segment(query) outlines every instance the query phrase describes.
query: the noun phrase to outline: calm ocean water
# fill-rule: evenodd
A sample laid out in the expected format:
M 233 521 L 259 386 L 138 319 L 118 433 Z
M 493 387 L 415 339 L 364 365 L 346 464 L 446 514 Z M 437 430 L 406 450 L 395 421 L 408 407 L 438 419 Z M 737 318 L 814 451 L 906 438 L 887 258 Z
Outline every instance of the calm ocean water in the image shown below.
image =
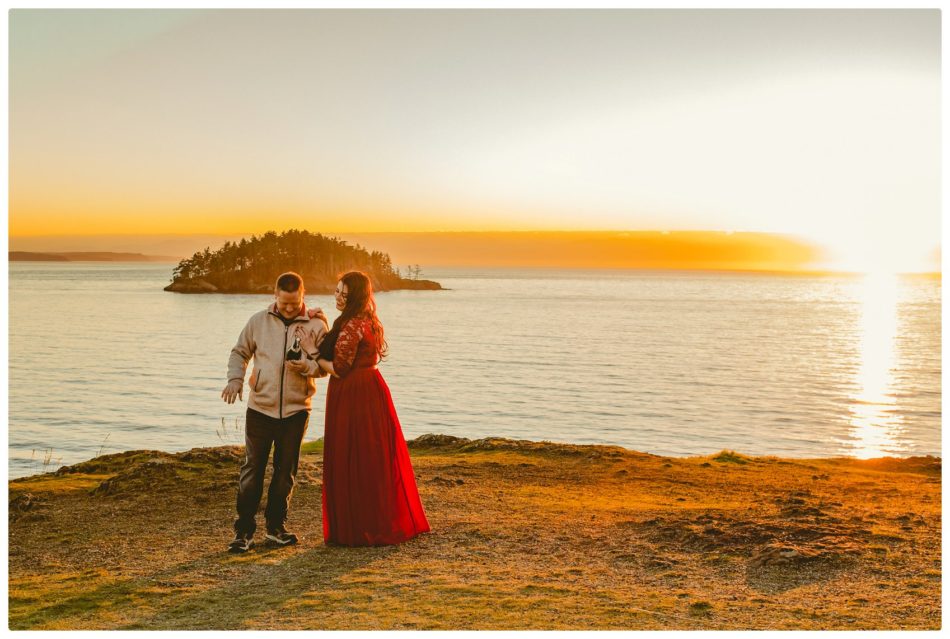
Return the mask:
M 581 443 L 614 444 L 661 455 L 702 455 L 728 448 L 745 453 L 806 457 L 940 454 L 941 392 L 940 280 L 917 278 L 852 278 L 656 272 L 432 269 L 423 274 L 451 289 L 439 292 L 403 291 L 378 294 L 379 314 L 386 327 L 391 353 L 380 369 L 391 387 L 406 439 L 426 433 L 442 433 L 473 438 L 494 436 Z M 126 263 L 16 263 L 10 263 L 10 382 L 9 449 L 11 478 L 52 469 L 97 455 L 131 449 L 185 450 L 194 447 L 241 443 L 245 404 L 226 405 L 220 399 L 229 351 L 249 315 L 267 305 L 270 296 L 181 295 L 163 292 L 173 265 Z M 325 381 L 319 381 L 307 441 L 322 436 Z M 307 297 L 335 317 L 331 296 Z

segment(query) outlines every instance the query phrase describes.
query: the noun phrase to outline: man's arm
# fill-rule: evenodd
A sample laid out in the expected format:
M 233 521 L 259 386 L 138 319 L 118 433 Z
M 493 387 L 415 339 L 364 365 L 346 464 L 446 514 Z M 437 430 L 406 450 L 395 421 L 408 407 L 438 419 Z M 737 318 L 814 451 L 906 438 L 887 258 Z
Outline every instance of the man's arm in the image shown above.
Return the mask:
M 320 378 L 320 377 L 324 377 L 328 374 L 317 365 L 316 361 L 306 357 L 298 361 L 290 361 L 286 363 L 289 369 L 301 375 Z
M 235 345 L 231 351 L 228 363 L 228 384 L 222 392 L 222 398 L 229 404 L 233 403 L 237 397 L 243 401 L 243 384 L 247 366 L 256 349 L 256 344 L 253 339 L 250 319 L 241 332 Z

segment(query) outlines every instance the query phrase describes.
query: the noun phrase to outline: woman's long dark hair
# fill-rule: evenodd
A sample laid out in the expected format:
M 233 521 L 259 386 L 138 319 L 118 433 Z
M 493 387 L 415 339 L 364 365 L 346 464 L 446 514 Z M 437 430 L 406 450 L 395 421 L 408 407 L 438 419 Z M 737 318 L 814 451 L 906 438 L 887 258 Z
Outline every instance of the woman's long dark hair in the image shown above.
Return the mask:
M 388 345 L 385 339 L 383 327 L 377 316 L 371 281 L 365 273 L 358 271 L 352 271 L 344 274 L 339 279 L 347 288 L 347 296 L 345 306 L 341 314 L 334 322 L 330 330 L 319 347 L 319 358 L 333 361 L 335 346 L 342 328 L 349 319 L 362 315 L 368 315 L 376 343 L 377 354 L 381 360 L 387 355 Z

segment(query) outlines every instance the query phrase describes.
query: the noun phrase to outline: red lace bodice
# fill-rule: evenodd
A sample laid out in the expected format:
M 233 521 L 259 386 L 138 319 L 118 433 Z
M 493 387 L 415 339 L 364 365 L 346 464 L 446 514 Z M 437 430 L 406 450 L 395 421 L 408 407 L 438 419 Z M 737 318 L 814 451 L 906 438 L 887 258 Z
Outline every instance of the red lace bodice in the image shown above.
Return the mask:
M 338 376 L 343 377 L 353 369 L 368 368 L 377 364 L 378 360 L 375 335 L 372 330 L 372 324 L 370 319 L 362 317 L 349 319 L 342 327 L 335 347 L 333 364 L 334 370 Z

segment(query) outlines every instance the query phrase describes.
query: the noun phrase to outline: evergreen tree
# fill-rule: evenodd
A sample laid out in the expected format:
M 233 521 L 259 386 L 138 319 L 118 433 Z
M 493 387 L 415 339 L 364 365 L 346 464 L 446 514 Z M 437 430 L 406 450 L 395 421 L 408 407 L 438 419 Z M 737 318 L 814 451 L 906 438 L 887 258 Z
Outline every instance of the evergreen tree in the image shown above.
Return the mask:
M 172 283 L 202 280 L 213 285 L 222 292 L 256 291 L 271 287 L 279 273 L 290 270 L 300 273 L 306 281 L 324 283 L 331 287 L 338 275 L 349 270 L 363 270 L 374 280 L 374 285 L 383 290 L 400 286 L 410 278 L 418 280 L 421 272 L 419 265 L 409 266 L 406 278 L 393 265 L 390 256 L 380 251 L 370 251 L 358 244 L 353 246 L 336 237 L 328 237 L 305 230 L 291 229 L 280 233 L 269 231 L 260 236 L 254 235 L 236 242 L 226 241 L 222 247 L 215 251 L 208 247 L 179 262 L 173 271 Z

